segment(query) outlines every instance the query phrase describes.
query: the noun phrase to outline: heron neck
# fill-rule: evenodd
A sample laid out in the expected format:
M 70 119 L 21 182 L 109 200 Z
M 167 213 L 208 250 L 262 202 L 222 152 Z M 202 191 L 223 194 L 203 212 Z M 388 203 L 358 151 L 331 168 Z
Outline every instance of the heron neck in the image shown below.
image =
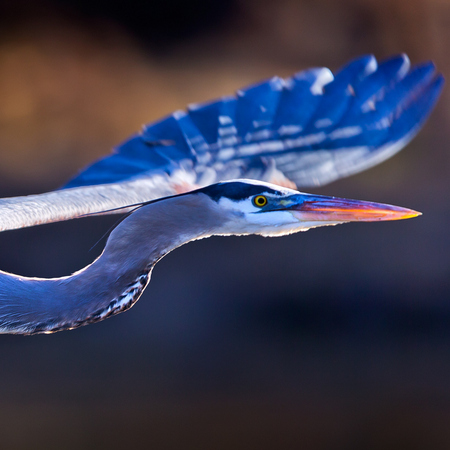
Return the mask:
M 130 308 L 138 299 L 149 281 L 152 268 L 160 259 L 172 250 L 192 240 L 210 236 L 220 230 L 224 220 L 219 210 L 206 203 L 212 201 L 202 194 L 170 198 L 142 207 L 123 220 L 112 232 L 101 256 L 90 265 L 68 277 L 49 279 L 35 279 L 0 273 L 0 332 L 29 334 L 36 333 L 45 333 L 75 328 L 90 323 L 99 321 Z

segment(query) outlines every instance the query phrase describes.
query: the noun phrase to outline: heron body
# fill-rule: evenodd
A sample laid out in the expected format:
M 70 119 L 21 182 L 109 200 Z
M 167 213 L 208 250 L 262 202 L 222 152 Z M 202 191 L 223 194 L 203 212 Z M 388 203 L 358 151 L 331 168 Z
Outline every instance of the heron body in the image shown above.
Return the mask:
M 166 254 L 187 242 L 216 235 L 247 235 L 280 236 L 320 226 L 356 221 L 394 220 L 418 216 L 414 210 L 375 203 L 313 195 L 272 184 L 268 181 L 291 187 L 322 184 L 364 169 L 387 158 L 404 146 L 418 130 L 431 110 L 442 88 L 443 80 L 429 63 L 410 69 L 405 55 L 387 61 L 378 67 L 373 57 L 363 57 L 349 64 L 334 77 L 328 69 L 314 69 L 302 72 L 287 80 L 276 78 L 238 92 L 237 97 L 226 97 L 208 104 L 191 106 L 187 113 L 177 113 L 144 129 L 142 133 L 128 140 L 111 155 L 93 164 L 61 190 L 39 195 L 0 200 L 0 231 L 96 214 L 131 211 L 110 234 L 103 252 L 93 263 L 70 276 L 50 279 L 30 278 L 0 272 L 0 332 L 22 334 L 47 333 L 74 328 L 101 320 L 132 307 L 148 284 L 153 266 Z M 244 177 L 262 180 L 232 180 Z

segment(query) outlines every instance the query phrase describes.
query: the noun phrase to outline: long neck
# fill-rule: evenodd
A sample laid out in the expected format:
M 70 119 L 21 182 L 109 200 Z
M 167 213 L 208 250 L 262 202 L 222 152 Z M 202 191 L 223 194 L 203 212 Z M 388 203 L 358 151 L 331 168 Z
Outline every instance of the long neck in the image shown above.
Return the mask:
M 68 277 L 49 279 L 28 278 L 0 272 L 0 332 L 27 334 L 52 332 L 72 328 L 102 320 L 112 315 L 129 309 L 138 299 L 149 281 L 151 271 L 156 262 L 173 249 L 190 241 L 204 237 L 208 237 L 221 230 L 224 219 L 219 210 L 213 207 L 208 197 L 202 194 L 196 194 L 170 198 L 142 207 L 123 220 L 112 232 L 101 256 L 90 265 Z

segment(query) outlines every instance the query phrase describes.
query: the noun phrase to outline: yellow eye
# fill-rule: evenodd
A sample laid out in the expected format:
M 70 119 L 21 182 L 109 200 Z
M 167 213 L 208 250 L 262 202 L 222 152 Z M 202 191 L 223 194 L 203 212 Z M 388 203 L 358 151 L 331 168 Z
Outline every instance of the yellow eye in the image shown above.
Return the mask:
M 258 195 L 253 198 L 253 204 L 258 207 L 264 207 L 267 203 L 267 197 L 266 197 L 262 195 Z

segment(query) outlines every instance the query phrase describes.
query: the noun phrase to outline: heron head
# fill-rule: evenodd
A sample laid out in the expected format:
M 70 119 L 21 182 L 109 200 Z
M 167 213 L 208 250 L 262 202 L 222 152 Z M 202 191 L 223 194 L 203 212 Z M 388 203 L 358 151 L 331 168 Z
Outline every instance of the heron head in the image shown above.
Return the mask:
M 309 194 L 258 181 L 246 180 L 235 180 L 215 184 L 199 190 L 210 197 L 225 214 L 226 220 L 223 227 L 223 234 L 257 234 L 265 236 L 280 236 L 307 230 L 314 227 L 334 225 L 349 222 L 367 222 L 406 219 L 422 214 L 410 209 L 378 203 Z

